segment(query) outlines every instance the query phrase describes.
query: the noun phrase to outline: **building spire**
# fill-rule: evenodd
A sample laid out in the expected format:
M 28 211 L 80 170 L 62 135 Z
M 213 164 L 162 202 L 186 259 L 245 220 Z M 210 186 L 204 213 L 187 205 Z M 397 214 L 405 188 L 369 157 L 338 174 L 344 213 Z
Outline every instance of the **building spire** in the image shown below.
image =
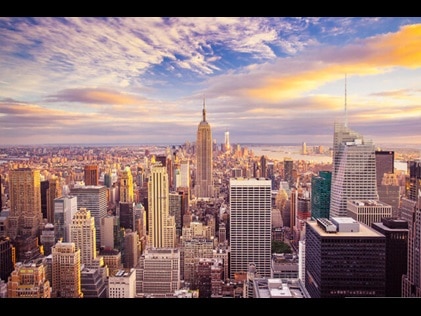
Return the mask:
M 345 101 L 344 108 L 345 116 L 345 120 L 344 124 L 346 128 L 348 126 L 347 109 L 347 83 L 346 78 L 347 80 L 347 76 L 345 73 Z
M 203 122 L 206 122 L 206 116 L 205 101 L 205 97 L 203 97 L 203 111 L 202 109 L 203 113 Z

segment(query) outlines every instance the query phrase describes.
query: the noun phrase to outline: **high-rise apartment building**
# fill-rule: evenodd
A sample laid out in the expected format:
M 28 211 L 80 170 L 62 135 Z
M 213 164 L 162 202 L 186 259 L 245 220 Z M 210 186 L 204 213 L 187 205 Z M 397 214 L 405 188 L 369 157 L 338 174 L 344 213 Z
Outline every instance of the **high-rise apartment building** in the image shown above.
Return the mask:
M 334 128 L 333 153 L 333 164 L 331 190 L 330 213 L 330 217 L 347 216 L 347 202 L 349 199 L 360 200 L 378 200 L 376 176 L 376 170 L 375 149 L 372 142 L 364 139 L 362 135 L 350 129 L 346 124 L 340 123 L 335 123 Z
M 96 186 L 99 185 L 99 169 L 98 165 L 92 164 L 88 164 L 90 165 L 85 165 L 84 170 L 84 181 L 85 185 L 92 185 Z
M 169 186 L 167 169 L 159 163 L 157 163 L 151 166 L 148 184 L 148 243 L 149 247 L 160 248 L 170 248 L 175 247 L 175 240 L 176 233 L 175 220 L 174 216 L 170 216 L 169 211 Z
M 81 260 L 80 256 L 81 252 L 73 242 L 65 243 L 59 241 L 52 248 L 52 292 L 51 297 L 68 298 L 83 298 L 83 294 L 81 290 Z
M 75 214 L 72 220 L 70 227 L 71 238 L 70 241 L 75 244 L 77 249 L 80 249 L 81 256 L 80 257 L 81 264 L 91 265 L 95 259 L 97 255 L 96 250 L 96 238 L 95 221 L 93 217 L 91 216 L 91 212 L 85 208 L 80 208 Z
M 349 217 L 341 216 L 342 217 L 321 218 L 307 221 L 306 228 L 305 251 L 305 287 L 312 298 L 334 298 L 357 297 L 384 297 L 386 281 L 386 239 L 383 234 L 364 224 L 360 223 Z
M 229 183 L 230 205 L 230 244 L 231 248 L 230 267 L 230 278 L 234 279 L 235 273 L 246 273 L 248 269 L 249 264 L 252 263 L 256 266 L 258 274 L 262 277 L 270 277 L 271 271 L 271 181 L 263 178 L 252 178 L 248 179 L 242 178 L 231 178 Z
M 213 155 L 212 134 L 210 124 L 206 120 L 206 115 L 205 102 L 203 102 L 202 121 L 199 123 L 197 131 L 196 152 L 196 175 L 195 190 L 197 198 L 210 198 L 214 196 L 213 175 L 213 163 L 212 159 Z

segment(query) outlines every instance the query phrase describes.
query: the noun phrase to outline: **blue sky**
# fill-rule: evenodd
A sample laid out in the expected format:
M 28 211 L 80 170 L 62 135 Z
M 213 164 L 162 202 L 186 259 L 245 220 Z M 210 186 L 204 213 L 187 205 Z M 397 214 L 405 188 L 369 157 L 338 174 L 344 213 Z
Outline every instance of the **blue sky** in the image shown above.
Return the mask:
M 155 143 L 178 144 L 195 141 L 197 128 L 202 116 L 202 106 L 205 99 L 207 117 L 215 141 L 222 144 L 225 131 L 229 131 L 232 143 L 333 143 L 333 122 L 343 120 L 346 102 L 349 126 L 377 144 L 421 144 L 421 17 L 398 17 L 343 17 L 307 17 L 299 18 L 277 17 L 110 17 L 106 18 L 92 17 L 0 17 L 0 144 L 95 143 Z

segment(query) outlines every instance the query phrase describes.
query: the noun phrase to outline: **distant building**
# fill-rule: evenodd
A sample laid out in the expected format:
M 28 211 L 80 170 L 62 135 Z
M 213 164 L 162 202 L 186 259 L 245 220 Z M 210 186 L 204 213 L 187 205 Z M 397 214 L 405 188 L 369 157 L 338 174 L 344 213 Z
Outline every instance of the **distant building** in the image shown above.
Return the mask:
M 213 155 L 212 136 L 211 127 L 209 123 L 207 122 L 206 117 L 205 101 L 203 101 L 202 121 L 199 123 L 197 131 L 196 150 L 196 173 L 195 190 L 195 194 L 197 198 L 204 198 L 208 199 L 214 196 L 213 179 L 213 161 L 212 163 Z
M 98 186 L 99 184 L 99 169 L 98 165 L 94 164 L 89 164 L 91 165 L 85 165 L 84 168 L 84 181 L 85 185 L 91 186 L 89 185 Z

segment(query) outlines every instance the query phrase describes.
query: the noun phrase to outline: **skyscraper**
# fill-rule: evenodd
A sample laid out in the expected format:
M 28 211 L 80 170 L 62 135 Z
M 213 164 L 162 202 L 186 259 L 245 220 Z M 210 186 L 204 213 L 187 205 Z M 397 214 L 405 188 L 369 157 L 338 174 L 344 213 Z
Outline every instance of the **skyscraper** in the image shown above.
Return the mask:
M 54 215 L 55 237 L 57 242 L 60 238 L 64 242 L 70 242 L 70 225 L 74 215 L 77 211 L 77 197 L 68 195 L 63 197 L 57 198 L 54 201 Z
M 245 179 L 243 178 L 230 178 L 230 242 L 231 248 L 230 271 L 230 278 L 234 278 L 235 273 L 246 273 L 250 263 L 255 264 L 258 274 L 262 277 L 271 277 L 271 271 L 271 181 L 266 179 L 260 178 Z
M 331 193 L 330 210 L 330 217 L 347 216 L 347 200 L 351 199 L 358 200 L 378 200 L 376 176 L 376 170 L 375 149 L 373 143 L 369 140 L 365 140 L 362 135 L 352 130 L 345 123 L 334 123 L 334 129 L 333 152 L 333 163 Z
M 421 239 L 420 235 L 421 227 L 421 161 L 412 160 L 408 162 L 408 173 L 406 181 L 406 190 L 405 195 L 402 199 L 399 211 L 401 218 L 407 221 L 409 230 L 408 237 L 408 260 L 407 271 L 402 280 L 402 297 L 421 297 L 421 260 L 420 256 L 421 248 Z
M 376 173 L 377 185 L 380 186 L 382 182 L 383 177 L 385 173 L 394 173 L 394 151 L 389 151 L 377 150 L 375 151 L 376 167 Z
M 85 185 L 95 185 L 95 186 L 99 184 L 99 170 L 98 165 L 85 165 L 84 170 L 84 179 Z
M 77 185 L 70 189 L 70 194 L 77 197 L 77 205 L 78 209 L 85 208 L 89 210 L 95 221 L 96 237 L 96 248 L 99 249 L 101 245 L 100 246 L 101 236 L 101 219 L 107 215 L 107 189 L 105 186 L 97 185 Z
M 169 215 L 169 186 L 167 169 L 160 163 L 156 163 L 151 166 L 151 171 L 149 176 L 148 187 L 148 246 L 156 248 L 171 248 L 175 246 L 175 217 Z
M 14 240 L 18 235 L 29 236 L 35 236 L 38 234 L 40 226 L 42 222 L 40 176 L 40 170 L 28 168 L 18 168 L 20 169 L 11 170 L 9 174 L 9 183 L 10 209 L 8 232 L 9 236 Z
M 320 218 L 329 218 L 330 203 L 331 187 L 331 179 L 332 175 L 331 171 L 319 171 L 318 176 L 313 176 L 311 180 L 311 215 L 313 219 Z
M 76 245 L 77 249 L 81 249 L 81 264 L 86 264 L 90 265 L 96 257 L 96 238 L 95 223 L 94 219 L 91 215 L 90 211 L 85 208 L 80 208 L 73 217 L 71 225 L 70 224 L 71 239 L 70 241 Z
M 83 298 L 83 294 L 81 290 L 81 267 L 80 258 L 81 250 L 77 249 L 75 244 L 71 242 L 67 243 L 63 243 L 59 240 L 52 248 L 52 297 L 73 298 Z
M 119 180 L 120 186 L 120 202 L 123 203 L 133 203 L 134 201 L 133 181 L 133 177 L 129 166 L 126 166 L 122 172 Z
M 231 151 L 230 141 L 229 136 L 229 131 L 225 131 L 224 138 L 224 150 L 227 152 Z
M 196 197 L 201 198 L 209 198 L 213 197 L 214 192 L 212 175 L 213 173 L 212 159 L 213 153 L 212 136 L 210 124 L 206 120 L 206 116 L 205 101 L 203 101 L 202 121 L 198 124 L 196 147 L 196 181 L 195 185 L 196 191 Z

